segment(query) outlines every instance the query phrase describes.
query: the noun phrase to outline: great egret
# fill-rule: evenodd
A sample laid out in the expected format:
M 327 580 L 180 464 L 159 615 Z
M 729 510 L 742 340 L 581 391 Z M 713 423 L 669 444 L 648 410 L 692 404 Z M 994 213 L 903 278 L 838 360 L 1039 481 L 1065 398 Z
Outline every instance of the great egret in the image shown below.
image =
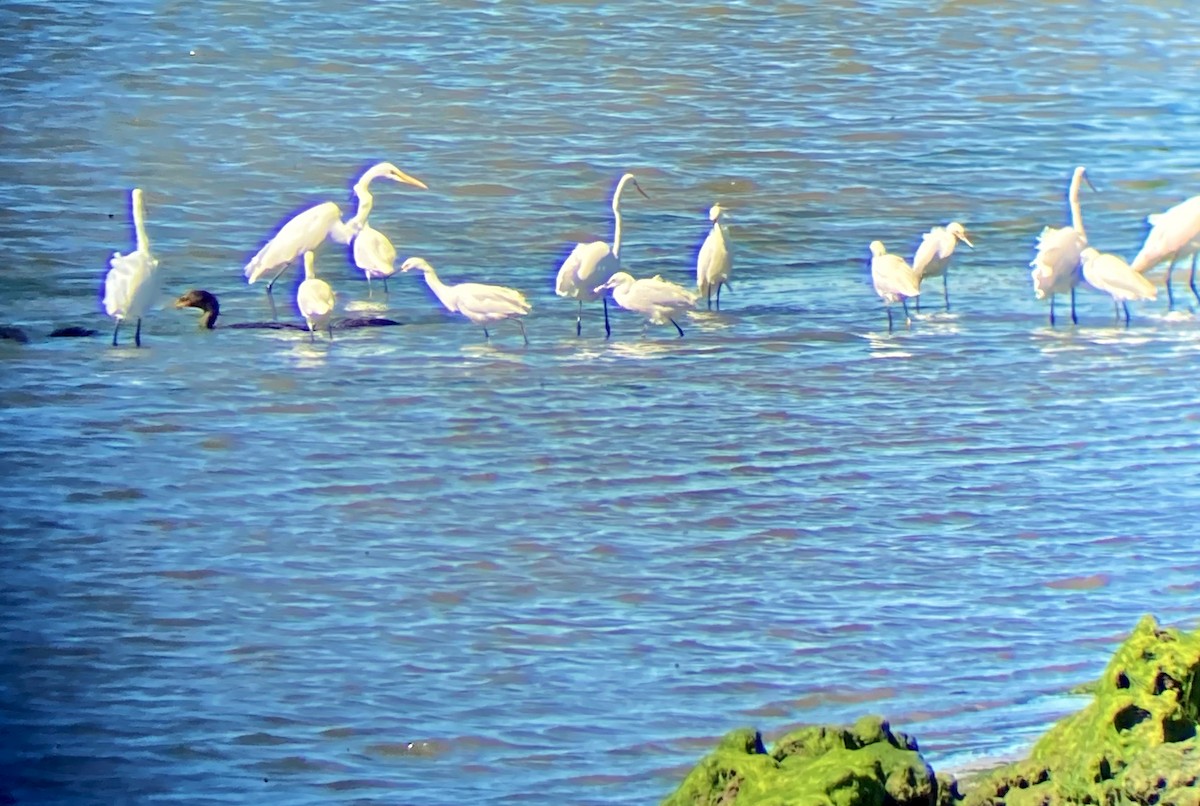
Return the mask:
M 1197 255 L 1200 250 L 1200 196 L 1195 196 L 1174 206 L 1161 214 L 1150 215 L 1147 220 L 1152 227 L 1141 249 L 1131 265 L 1135 272 L 1144 273 L 1164 260 L 1169 260 L 1166 276 L 1166 286 L 1170 310 L 1174 308 L 1174 299 L 1170 281 L 1172 271 L 1177 260 L 1190 254 L 1192 258 L 1189 286 L 1199 302 L 1200 296 L 1195 284 L 1197 264 Z
M 136 318 L 135 345 L 141 346 L 140 335 L 142 316 L 158 295 L 160 282 L 157 271 L 158 261 L 152 254 L 145 228 L 142 189 L 134 188 L 131 194 L 131 202 L 136 244 L 135 251 L 125 255 L 115 252 L 110 260 L 110 269 L 106 276 L 103 303 L 108 314 L 116 318 L 112 344 L 117 347 L 119 327 L 123 320 Z
M 1116 255 L 1098 252 L 1095 248 L 1087 247 L 1081 253 L 1083 277 L 1088 284 L 1112 297 L 1115 310 L 1118 303 L 1124 312 L 1124 320 L 1127 327 L 1130 319 L 1127 302 L 1131 300 L 1156 300 L 1157 293 L 1154 285 L 1122 259 Z
M 201 313 L 199 321 L 203 329 L 214 329 L 220 314 L 220 304 L 215 294 L 203 289 L 193 289 L 186 292 L 175 300 L 174 307 L 178 309 L 191 307 L 199 309 Z M 361 317 L 330 321 L 330 327 L 337 329 L 390 326 L 402 324 L 392 319 L 377 317 Z M 222 325 L 222 329 L 285 329 L 308 330 L 308 326 L 292 322 L 272 322 L 240 322 Z
M 709 217 L 713 224 L 698 254 L 696 275 L 699 295 L 706 298 L 708 308 L 712 309 L 712 292 L 715 287 L 716 293 L 717 310 L 720 310 L 720 293 L 722 284 L 727 286 L 733 264 L 732 249 L 727 227 L 721 224 L 720 219 L 725 211 L 719 204 L 715 204 L 710 208 Z
M 907 298 L 918 297 L 920 293 L 918 277 L 913 269 L 902 257 L 887 252 L 883 242 L 876 240 L 870 244 L 871 258 L 871 273 L 875 291 L 884 301 L 889 323 L 889 334 L 893 329 L 893 321 L 891 305 L 898 301 L 902 302 L 906 316 L 906 326 L 912 323 L 907 307 Z
M 432 266 L 422 257 L 410 257 L 401 266 L 401 271 L 406 272 L 415 269 L 423 272 L 427 284 L 447 310 L 461 314 L 476 324 L 483 327 L 485 338 L 490 339 L 486 324 L 513 318 L 521 331 L 524 341 L 528 344 L 524 325 L 520 318 L 530 312 L 531 306 L 522 293 L 512 288 L 494 285 L 475 283 L 462 283 L 448 286 L 440 280 Z
M 327 202 L 316 205 L 298 214 L 284 224 L 278 231 L 245 266 L 244 273 L 248 283 L 252 284 L 268 273 L 274 272 L 266 288 L 269 296 L 274 283 L 292 261 L 309 251 L 315 250 L 328 236 L 340 243 L 348 244 L 362 230 L 373 207 L 373 197 L 369 189 L 370 183 L 379 177 L 427 189 L 424 183 L 408 175 L 389 162 L 383 162 L 370 167 L 353 186 L 353 192 L 357 199 L 357 209 L 353 218 L 345 222 L 341 220 L 341 210 L 335 202 Z
M 1082 220 L 1079 199 L 1080 184 L 1085 181 L 1095 191 L 1082 165 L 1074 170 L 1068 192 L 1071 215 L 1071 225 L 1063 228 L 1045 227 L 1038 238 L 1036 256 L 1030 263 L 1033 268 L 1031 275 L 1036 296 L 1039 300 L 1050 296 L 1050 325 L 1055 325 L 1054 308 L 1054 294 L 1070 292 L 1072 322 L 1078 324 L 1075 305 L 1075 289 L 1081 278 L 1080 270 L 1081 252 L 1087 245 L 1087 239 Z
M 393 244 L 383 233 L 366 223 L 353 239 L 352 255 L 356 266 L 366 274 L 369 290 L 371 278 L 382 278 L 385 292 L 387 294 L 387 278 L 395 273 L 396 250 Z
M 621 178 L 616 187 L 611 204 L 615 223 L 612 247 L 601 241 L 578 243 L 559 269 L 556 281 L 556 295 L 580 300 L 577 319 L 577 336 L 581 335 L 581 322 L 583 302 L 601 298 L 604 302 L 606 338 L 612 335 L 608 317 L 607 296 L 600 294 L 595 290 L 620 270 L 621 220 L 619 205 L 621 194 L 626 184 L 631 183 L 643 197 L 649 198 L 637 182 L 632 173 L 626 173 Z
M 330 339 L 332 339 L 332 329 L 330 321 L 335 304 L 335 295 L 329 284 L 315 275 L 315 261 L 313 251 L 304 252 L 305 279 L 300 285 L 297 292 L 297 306 L 307 324 L 310 335 L 310 341 L 314 339 L 314 330 L 326 325 Z
M 944 227 L 936 226 L 922 236 L 922 241 L 914 255 L 912 262 L 912 270 L 916 273 L 919 285 L 927 278 L 943 276 L 945 310 L 949 312 L 948 283 L 948 275 L 947 271 L 950 259 L 959 241 L 974 249 L 963 226 L 960 222 L 951 222 Z M 918 313 L 920 310 L 920 298 L 918 295 L 916 304 Z
M 611 289 L 613 298 L 620 307 L 642 314 L 653 324 L 664 325 L 668 322 L 675 326 L 681 339 L 685 334 L 673 317 L 693 308 L 698 300 L 698 295 L 680 285 L 665 280 L 659 276 L 635 280 L 628 272 L 620 271 L 611 276 L 605 283 L 595 288 L 594 292 L 598 294 Z

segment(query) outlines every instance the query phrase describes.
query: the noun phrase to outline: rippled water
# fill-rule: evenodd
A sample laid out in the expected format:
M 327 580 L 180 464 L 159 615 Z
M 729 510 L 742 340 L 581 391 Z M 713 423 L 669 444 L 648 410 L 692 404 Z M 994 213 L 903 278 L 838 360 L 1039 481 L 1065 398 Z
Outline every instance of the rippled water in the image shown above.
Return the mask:
M 1114 644 L 1144 611 L 1190 626 L 1200 611 L 1200 564 L 1190 537 L 1200 445 L 1190 374 L 1200 354 L 1200 321 L 1157 302 L 1136 305 L 1131 329 L 1114 328 L 1108 298 L 1081 291 L 1079 327 L 1049 328 L 1026 267 L 1039 229 L 1066 221 L 1064 190 L 1073 166 L 1085 163 L 1099 190 L 1082 199 L 1092 243 L 1131 258 L 1145 232 L 1144 219 L 1200 188 L 1197 19 L 1184 2 L 1072 4 L 886 2 L 684 4 L 460 3 L 433 4 L 63 3 L 2 6 L 0 245 L 6 255 L 0 321 L 27 329 L 31 344 L 0 343 L 0 436 L 5 444 L 0 642 L 0 790 L 20 802 L 539 803 L 653 802 L 667 793 L 719 733 L 749 723 L 770 732 L 878 711 L 917 737 L 939 767 L 1018 750 L 1076 702 L 1061 692 L 1099 672 Z M 240 268 L 288 213 L 327 198 L 349 207 L 349 184 L 368 163 L 388 158 L 431 188 L 377 187 L 372 224 L 455 280 L 483 280 L 524 288 L 534 305 L 528 349 L 505 324 L 485 343 L 478 328 L 442 313 L 418 277 L 400 276 L 373 296 L 334 244 L 318 260 L 346 310 L 393 316 L 405 327 L 339 332 L 332 344 L 287 331 L 197 330 L 195 312 L 161 307 L 145 321 L 145 347 L 111 349 L 98 291 L 110 252 L 129 249 L 128 188 L 141 185 L 167 297 L 201 286 L 222 296 L 224 322 L 265 318 L 262 286 L 245 287 Z M 633 170 L 651 198 L 626 197 L 624 258 L 631 272 L 688 281 L 714 200 L 731 208 L 737 267 L 721 313 L 696 312 L 683 339 L 618 312 L 607 343 L 596 304 L 574 338 L 574 304 L 553 296 L 553 273 L 573 241 L 611 235 L 608 193 L 622 171 Z M 871 239 L 910 255 L 922 230 L 953 218 L 967 222 L 977 248 L 955 255 L 949 314 L 932 298 L 911 328 L 890 334 L 866 272 Z M 47 339 L 64 323 L 101 329 L 92 340 Z

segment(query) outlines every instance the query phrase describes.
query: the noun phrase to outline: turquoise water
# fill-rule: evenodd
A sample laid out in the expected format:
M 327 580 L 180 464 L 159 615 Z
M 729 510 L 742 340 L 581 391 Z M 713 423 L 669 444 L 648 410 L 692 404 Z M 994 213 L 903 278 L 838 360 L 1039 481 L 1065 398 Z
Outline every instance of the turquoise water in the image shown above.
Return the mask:
M 767 732 L 880 712 L 912 734 L 939 768 L 1019 751 L 1077 701 L 1062 692 L 1098 674 L 1114 645 L 1143 612 L 1190 627 L 1200 611 L 1200 568 L 1190 536 L 1200 444 L 1189 372 L 1200 351 L 1200 323 L 1190 311 L 1141 302 L 1129 330 L 1114 327 L 1108 298 L 1081 290 L 1079 327 L 1050 327 L 1027 270 L 1039 229 L 1066 222 L 1065 184 L 1082 163 L 1099 189 L 1082 197 L 1091 243 L 1130 259 L 1146 233 L 1144 220 L 1200 188 L 1197 21 L 1183 2 L 1029 6 L 1018 2 L 619 5 L 461 2 L 407 5 L 68 3 L 0 7 L 4 114 L 0 122 L 0 244 L 6 257 L 0 320 L 31 333 L 30 344 L 0 343 L 0 436 L 5 447 L 0 602 L 0 790 L 19 803 L 645 803 L 661 799 L 721 732 L 747 724 Z M 197 330 L 195 311 L 174 311 L 168 300 L 194 286 L 219 294 L 225 323 L 270 317 L 262 285 L 245 286 L 240 269 L 288 214 L 325 199 L 350 207 L 349 185 L 367 165 L 386 158 L 427 183 L 429 191 L 378 184 L 372 224 L 451 281 L 476 280 L 520 287 L 533 303 L 527 348 L 508 324 L 483 332 L 441 310 L 418 276 L 399 275 L 372 295 L 336 243 L 317 257 L 346 314 L 390 315 L 404 327 L 338 332 L 332 344 L 287 331 Z M 626 195 L 623 258 L 631 273 L 689 282 L 712 202 L 728 206 L 737 264 L 720 313 L 695 312 L 683 338 L 617 311 L 608 342 L 595 304 L 574 336 L 575 303 L 553 296 L 554 271 L 575 240 L 611 237 L 610 190 L 631 169 L 650 198 Z M 949 314 L 932 298 L 910 328 L 890 333 L 868 277 L 869 241 L 909 255 L 930 225 L 965 221 L 977 248 L 955 254 Z M 142 186 L 165 299 L 144 323 L 144 348 L 111 348 L 99 290 L 110 252 L 129 250 L 128 189 Z M 66 323 L 102 331 L 88 340 L 46 338 Z M 288 318 L 298 271 L 276 287 Z

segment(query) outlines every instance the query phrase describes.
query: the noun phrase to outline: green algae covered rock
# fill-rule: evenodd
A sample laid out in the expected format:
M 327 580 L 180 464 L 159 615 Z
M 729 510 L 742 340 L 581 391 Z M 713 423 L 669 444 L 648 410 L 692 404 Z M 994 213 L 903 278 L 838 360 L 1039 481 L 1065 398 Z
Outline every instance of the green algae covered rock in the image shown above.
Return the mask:
M 1036 744 L 1027 759 L 999 769 L 975 782 L 965 798 L 964 806 L 1049 806 L 1059 804 L 1200 804 L 1200 740 L 1196 737 L 1200 714 L 1200 632 L 1188 634 L 1172 629 L 1161 629 L 1153 617 L 1144 617 L 1112 658 L 1093 690 L 1093 701 L 1081 711 L 1057 722 Z
M 930 806 L 951 801 L 955 794 L 952 779 L 938 779 L 918 751 L 916 742 L 902 733 L 894 733 L 880 717 L 865 717 L 849 728 L 818 726 L 804 728 L 782 737 L 769 755 L 762 745 L 761 736 L 750 729 L 728 733 L 715 750 L 695 767 L 676 791 L 664 801 L 664 806 L 782 806 L 796 804 L 819 806 Z

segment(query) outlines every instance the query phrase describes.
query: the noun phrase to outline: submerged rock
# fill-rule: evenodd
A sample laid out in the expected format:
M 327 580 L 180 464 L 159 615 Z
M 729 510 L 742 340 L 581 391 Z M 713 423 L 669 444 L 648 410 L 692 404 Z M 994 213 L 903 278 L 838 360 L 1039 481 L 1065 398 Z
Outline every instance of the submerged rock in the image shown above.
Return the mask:
M 758 732 L 747 729 L 731 732 L 686 778 L 675 793 L 664 801 L 664 806 L 702 805 L 707 806 L 758 806 L 790 804 L 827 804 L 834 806 L 873 804 L 893 806 L 930 806 L 951 801 L 954 795 L 952 780 L 938 778 L 919 753 L 916 741 L 902 733 L 893 732 L 887 722 L 878 717 L 865 717 L 850 727 L 814 726 L 784 735 L 768 755 Z

